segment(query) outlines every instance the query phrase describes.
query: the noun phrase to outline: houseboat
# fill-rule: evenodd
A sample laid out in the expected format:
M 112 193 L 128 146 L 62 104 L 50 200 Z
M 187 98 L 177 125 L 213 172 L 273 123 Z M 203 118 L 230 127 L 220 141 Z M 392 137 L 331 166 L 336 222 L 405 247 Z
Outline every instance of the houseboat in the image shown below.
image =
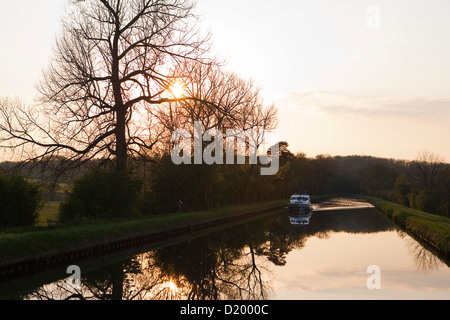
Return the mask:
M 289 220 L 292 225 L 298 225 L 305 226 L 309 225 L 309 221 L 312 215 L 312 207 L 309 195 L 305 194 L 295 194 L 291 196 L 289 204 L 287 205 Z
M 311 211 L 311 205 L 310 196 L 307 194 L 295 194 L 291 196 L 289 204 L 287 206 L 290 214 L 309 214 Z

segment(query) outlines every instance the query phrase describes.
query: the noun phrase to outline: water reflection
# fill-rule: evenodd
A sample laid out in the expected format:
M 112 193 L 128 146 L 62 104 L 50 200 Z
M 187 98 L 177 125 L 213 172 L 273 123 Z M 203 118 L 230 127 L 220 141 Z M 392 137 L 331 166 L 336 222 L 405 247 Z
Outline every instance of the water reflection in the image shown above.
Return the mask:
M 82 281 L 81 289 L 77 290 L 69 287 L 64 280 L 40 288 L 23 297 L 27 299 L 121 299 L 126 300 L 135 299 L 139 300 L 198 299 L 214 300 L 223 299 L 252 299 L 257 300 L 270 298 L 270 284 L 265 277 L 270 273 L 261 257 L 265 256 L 274 261 L 280 260 L 277 256 L 285 251 L 265 243 L 263 229 L 261 223 L 255 223 L 250 226 L 236 226 L 234 232 L 242 236 L 237 237 L 229 232 L 221 232 L 173 246 L 156 250 L 141 254 L 121 263 L 85 275 Z
M 297 215 L 291 215 L 289 216 L 289 220 L 292 225 L 305 226 L 309 225 L 312 214 L 310 213 L 311 214 Z
M 404 232 L 399 230 L 398 233 L 404 238 L 406 238 L 409 254 L 414 258 L 413 260 L 418 270 L 425 272 L 428 271 L 432 271 L 437 270 L 445 265 L 438 257 L 428 250 L 422 245 L 410 237 Z
M 292 225 L 288 215 L 284 212 L 225 230 L 175 245 L 146 252 L 107 267 L 83 273 L 81 288 L 71 288 L 64 279 L 32 290 L 17 297 L 21 299 L 61 300 L 68 299 L 107 300 L 139 300 L 200 299 L 213 300 L 226 299 L 255 300 L 276 298 L 278 293 L 274 291 L 274 271 L 283 272 L 289 254 L 294 251 L 300 254 L 309 238 L 326 239 L 331 234 L 341 233 L 352 234 L 372 234 L 380 232 L 396 232 L 393 224 L 372 207 L 355 210 L 344 210 L 333 212 L 314 213 L 310 218 L 310 224 L 302 229 Z M 435 270 L 443 265 L 441 261 L 412 239 L 408 238 L 409 252 L 420 270 Z M 408 237 L 405 233 L 399 232 L 400 237 Z

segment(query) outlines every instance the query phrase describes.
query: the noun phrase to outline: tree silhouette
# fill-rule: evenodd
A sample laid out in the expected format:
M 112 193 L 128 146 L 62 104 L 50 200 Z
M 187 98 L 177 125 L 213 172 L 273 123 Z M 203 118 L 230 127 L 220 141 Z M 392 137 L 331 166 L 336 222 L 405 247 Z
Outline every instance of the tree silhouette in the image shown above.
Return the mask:
M 424 151 L 419 153 L 415 160 L 412 164 L 413 168 L 413 174 L 416 181 L 418 185 L 426 191 L 432 191 L 436 186 L 437 180 L 445 168 L 445 163 L 443 159 L 437 154 Z
M 206 57 L 209 50 L 209 35 L 200 36 L 197 17 L 193 14 L 194 4 L 187 0 L 87 0 L 83 1 L 72 1 L 62 25 L 62 31 L 55 41 L 54 55 L 38 87 L 40 93 L 38 106 L 25 107 L 19 101 L 2 100 L 0 104 L 2 120 L 0 126 L 3 133 L 3 146 L 13 148 L 23 147 L 28 160 L 41 160 L 45 157 L 62 156 L 66 164 L 85 162 L 96 157 L 113 160 L 118 171 L 127 169 L 127 157 L 131 154 L 143 154 L 158 142 L 159 132 L 154 130 L 152 120 L 139 116 L 153 106 L 166 103 L 180 101 L 190 97 L 176 97 L 171 87 L 178 77 L 174 72 L 178 65 L 188 60 L 208 64 L 215 63 Z

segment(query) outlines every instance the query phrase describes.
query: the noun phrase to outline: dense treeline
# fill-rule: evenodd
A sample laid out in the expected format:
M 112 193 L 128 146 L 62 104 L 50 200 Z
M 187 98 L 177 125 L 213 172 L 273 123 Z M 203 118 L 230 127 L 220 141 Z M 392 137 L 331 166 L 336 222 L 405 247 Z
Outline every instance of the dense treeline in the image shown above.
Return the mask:
M 150 158 L 145 161 L 133 159 L 130 171 L 133 178 L 119 177 L 111 170 L 100 171 L 96 169 L 102 162 L 91 162 L 70 175 L 67 171 L 63 179 L 68 196 L 61 206 L 61 217 L 65 221 L 84 219 L 104 219 L 122 216 L 142 216 L 174 212 L 179 210 L 190 211 L 209 209 L 217 207 L 267 201 L 288 198 L 292 193 L 308 191 L 312 195 L 354 193 L 364 193 L 389 200 L 420 210 L 449 217 L 450 193 L 450 166 L 442 161 L 436 155 L 423 154 L 414 161 L 407 161 L 366 156 L 337 156 L 321 155 L 311 158 L 302 153 L 294 154 L 290 151 L 288 142 L 281 142 L 279 150 L 280 165 L 278 173 L 272 176 L 264 176 L 260 174 L 260 164 L 228 165 L 175 165 L 168 153 Z M 54 184 L 48 167 L 37 166 L 22 172 L 35 180 L 40 180 L 43 186 L 51 186 L 61 194 L 61 184 Z M 14 167 L 12 163 L 3 163 L 3 170 Z M 43 198 L 49 198 L 49 187 Z
M 219 206 L 287 198 L 293 193 L 306 191 L 312 194 L 353 193 L 365 193 L 399 203 L 420 210 L 445 216 L 449 216 L 450 194 L 450 166 L 431 154 L 421 154 L 416 161 L 409 161 L 362 156 L 336 156 L 320 155 L 311 159 L 302 153 L 296 154 L 290 153 L 288 142 L 280 142 L 280 170 L 275 176 L 261 176 L 257 165 L 174 165 L 168 156 L 160 158 L 157 165 L 153 165 L 148 171 L 146 182 L 149 198 L 149 208 L 157 212 L 164 212 L 178 209 L 178 201 L 182 200 L 185 210 L 199 210 Z
M 450 165 L 446 163 L 437 155 L 428 153 L 422 153 L 413 161 L 393 161 L 395 160 L 383 161 L 379 160 L 367 166 L 362 175 L 361 186 L 362 190 L 369 194 L 395 202 L 416 209 L 427 212 L 444 216 L 449 216 L 450 196 Z
M 178 203 L 181 199 L 184 210 L 198 210 L 220 206 L 287 198 L 293 193 L 306 191 L 313 194 L 350 193 L 365 193 L 393 201 L 425 211 L 448 216 L 448 206 L 450 195 L 450 166 L 439 162 L 438 169 L 430 167 L 436 166 L 431 159 L 420 161 L 408 161 L 362 156 L 335 156 L 321 155 L 311 158 L 302 153 L 294 155 L 290 150 L 287 142 L 280 142 L 280 169 L 275 176 L 260 176 L 259 165 L 174 165 L 168 155 L 154 160 L 151 165 L 142 176 L 146 176 L 146 187 L 148 195 L 148 208 L 156 212 L 163 212 L 179 209 Z

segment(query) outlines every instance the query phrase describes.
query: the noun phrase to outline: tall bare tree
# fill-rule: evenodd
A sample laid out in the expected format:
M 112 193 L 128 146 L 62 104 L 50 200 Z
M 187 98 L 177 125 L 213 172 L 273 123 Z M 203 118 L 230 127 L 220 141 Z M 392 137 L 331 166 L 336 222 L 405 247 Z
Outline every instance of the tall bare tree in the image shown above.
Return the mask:
M 213 62 L 205 57 L 209 51 L 209 35 L 202 36 L 197 26 L 198 21 L 193 11 L 195 4 L 188 0 L 88 0 L 84 1 L 72 1 L 62 25 L 62 32 L 56 39 L 53 58 L 44 74 L 39 87 L 40 97 L 38 105 L 28 109 L 18 102 L 4 100 L 1 104 L 1 125 L 3 146 L 15 148 L 22 146 L 28 151 L 33 150 L 33 156 L 27 155 L 29 159 L 37 160 L 47 157 L 62 156 L 71 163 L 82 162 L 97 157 L 114 160 L 117 170 L 125 170 L 127 166 L 127 156 L 131 153 L 152 148 L 159 138 L 158 133 L 152 130 L 153 124 L 149 119 L 139 115 L 145 114 L 144 110 L 150 106 L 179 101 L 170 89 L 177 76 L 174 72 L 178 65 L 188 60 L 207 64 Z
M 444 166 L 445 161 L 437 154 L 425 151 L 419 153 L 415 160 L 412 163 L 413 168 L 416 182 L 426 191 L 431 191 L 436 187 L 436 183 L 439 176 L 442 172 L 445 167 Z

